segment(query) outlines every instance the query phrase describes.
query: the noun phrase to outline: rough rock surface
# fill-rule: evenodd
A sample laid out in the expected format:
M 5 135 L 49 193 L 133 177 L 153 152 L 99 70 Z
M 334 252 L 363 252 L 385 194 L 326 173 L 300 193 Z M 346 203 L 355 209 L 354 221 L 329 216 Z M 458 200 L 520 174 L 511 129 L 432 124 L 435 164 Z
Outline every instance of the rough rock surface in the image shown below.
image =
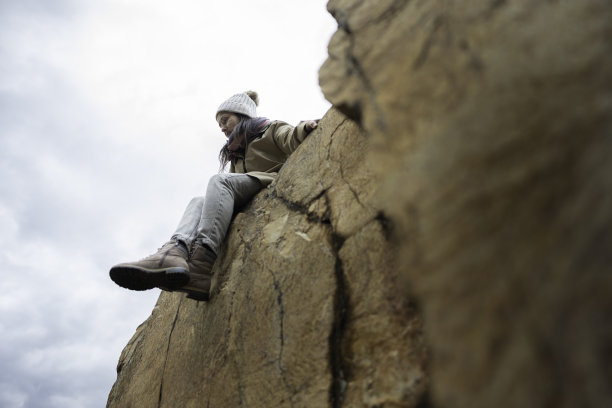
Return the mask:
M 358 0 L 331 0 L 327 6 L 340 25 L 329 45 L 329 58 L 320 71 L 320 84 L 328 100 L 362 125 L 370 143 L 367 159 L 380 185 L 372 205 L 388 217 L 394 227 L 391 238 L 408 292 L 418 300 L 431 357 L 430 374 L 431 404 L 435 407 L 612 407 L 612 118 L 612 2 L 599 0 L 517 1 L 495 0 L 384 0 L 373 2 Z
M 213 294 L 210 302 L 196 302 L 176 293 L 162 293 L 151 317 L 140 326 L 120 357 L 117 380 L 109 396 L 107 407 L 332 407 L 347 406 L 414 407 L 426 396 L 427 381 L 424 369 L 428 355 L 423 343 L 420 317 L 399 283 L 399 274 L 388 237 L 387 222 L 370 204 L 377 186 L 377 180 L 371 168 L 363 163 L 368 146 L 363 133 L 354 122 L 332 109 L 325 115 L 319 126 L 290 158 L 275 184 L 263 191 L 235 217 L 225 245 L 214 267 Z
M 162 294 L 150 318 L 138 330 L 120 357 L 117 380 L 108 398 L 108 407 L 237 407 L 569 407 L 612 407 L 612 132 L 612 3 L 606 0 L 402 0 L 331 0 L 327 6 L 340 25 L 329 45 L 329 58 L 320 70 L 320 86 L 334 106 L 318 128 L 291 157 L 275 185 L 258 195 L 236 218 L 215 269 L 214 294 L 209 303 L 191 301 L 178 294 Z

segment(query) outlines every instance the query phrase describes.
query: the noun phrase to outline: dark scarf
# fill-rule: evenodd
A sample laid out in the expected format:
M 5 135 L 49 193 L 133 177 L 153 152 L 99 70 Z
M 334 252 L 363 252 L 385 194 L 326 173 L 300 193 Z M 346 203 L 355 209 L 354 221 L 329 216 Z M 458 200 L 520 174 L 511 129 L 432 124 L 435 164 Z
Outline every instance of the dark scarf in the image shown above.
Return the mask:
M 238 156 L 244 155 L 247 144 L 251 142 L 254 139 L 261 136 L 268 128 L 271 122 L 269 119 L 262 117 L 258 117 L 254 118 L 246 118 L 239 122 L 228 138 L 226 145 L 230 158 Z

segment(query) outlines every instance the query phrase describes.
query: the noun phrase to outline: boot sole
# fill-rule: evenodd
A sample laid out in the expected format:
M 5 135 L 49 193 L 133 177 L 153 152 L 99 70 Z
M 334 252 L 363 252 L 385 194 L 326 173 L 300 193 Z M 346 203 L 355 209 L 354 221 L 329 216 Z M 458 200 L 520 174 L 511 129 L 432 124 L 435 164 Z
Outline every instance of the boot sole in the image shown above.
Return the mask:
M 109 273 L 111 279 L 118 285 L 124 288 L 132 290 L 141 291 L 151 289 L 156 287 L 168 290 L 174 290 L 186 285 L 189 281 L 189 276 L 187 270 L 179 267 L 166 268 L 155 270 L 141 268 L 137 267 L 122 266 L 112 267 Z
M 187 298 L 192 299 L 199 301 L 209 301 L 210 297 L 208 293 L 205 293 L 188 290 L 180 290 L 183 292 L 187 293 Z

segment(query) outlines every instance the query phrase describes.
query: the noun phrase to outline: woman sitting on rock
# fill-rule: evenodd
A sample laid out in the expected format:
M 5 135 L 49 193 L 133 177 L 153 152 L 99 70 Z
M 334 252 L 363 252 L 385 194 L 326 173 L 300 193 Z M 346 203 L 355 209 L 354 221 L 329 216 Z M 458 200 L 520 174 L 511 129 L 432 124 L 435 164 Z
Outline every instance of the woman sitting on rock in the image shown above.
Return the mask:
M 257 93 L 250 91 L 234 95 L 220 105 L 216 114 L 216 119 L 222 131 L 228 139 L 220 152 L 221 169 L 230 163 L 230 173 L 220 173 L 213 176 L 209 181 L 205 196 L 192 198 L 174 234 L 156 253 L 139 261 L 119 264 L 111 268 L 110 277 L 117 285 L 134 290 L 145 290 L 157 287 L 164 290 L 186 292 L 189 298 L 205 301 L 209 300 L 213 264 L 229 227 L 234 211 L 246 203 L 258 192 L 274 180 L 279 170 L 288 157 L 317 125 L 317 121 L 301 122 L 296 128 L 282 121 L 272 121 L 256 115 Z

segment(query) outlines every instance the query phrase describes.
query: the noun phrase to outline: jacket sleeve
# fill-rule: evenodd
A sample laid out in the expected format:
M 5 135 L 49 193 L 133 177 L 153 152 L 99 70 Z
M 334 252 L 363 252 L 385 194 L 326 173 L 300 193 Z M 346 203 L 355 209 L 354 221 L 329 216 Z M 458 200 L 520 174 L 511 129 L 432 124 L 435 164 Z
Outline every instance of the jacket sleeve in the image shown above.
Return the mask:
M 275 143 L 280 150 L 287 155 L 290 155 L 303 141 L 306 138 L 307 134 L 304 128 L 306 122 L 301 122 L 295 127 L 281 121 L 274 121 L 271 126 L 273 134 L 273 138 Z

